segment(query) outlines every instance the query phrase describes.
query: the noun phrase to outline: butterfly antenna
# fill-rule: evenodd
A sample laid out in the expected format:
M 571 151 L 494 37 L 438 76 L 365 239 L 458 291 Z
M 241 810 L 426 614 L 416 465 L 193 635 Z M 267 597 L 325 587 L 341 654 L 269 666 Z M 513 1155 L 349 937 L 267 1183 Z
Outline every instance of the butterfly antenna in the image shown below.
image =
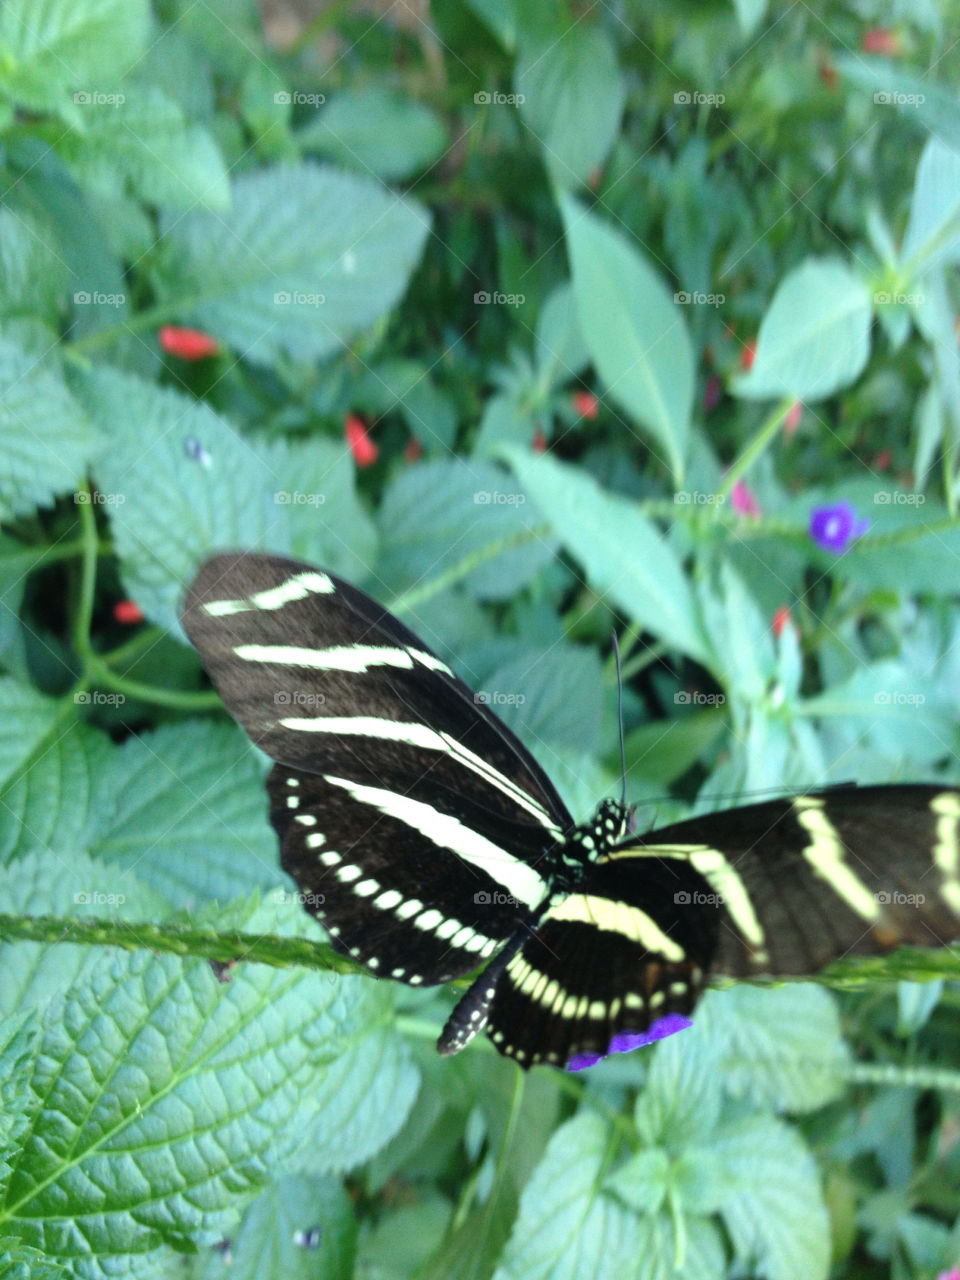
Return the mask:
M 616 664 L 617 680 L 619 736 L 621 758 L 622 782 L 621 807 L 626 813 L 626 765 L 623 714 L 623 690 L 620 653 L 616 632 L 612 631 L 611 636 Z

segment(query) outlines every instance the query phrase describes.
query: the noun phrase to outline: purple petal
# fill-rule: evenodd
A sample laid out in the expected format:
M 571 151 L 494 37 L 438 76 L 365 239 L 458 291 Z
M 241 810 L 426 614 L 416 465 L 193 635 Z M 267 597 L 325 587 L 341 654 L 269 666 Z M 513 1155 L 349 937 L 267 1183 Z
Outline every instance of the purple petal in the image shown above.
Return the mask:
M 630 1052 L 635 1049 L 662 1039 L 691 1026 L 691 1020 L 683 1015 L 676 1013 L 670 1013 L 654 1021 L 646 1031 L 622 1031 L 615 1033 L 611 1040 L 606 1054 L 587 1053 L 574 1055 L 567 1063 L 567 1070 L 572 1071 L 579 1071 L 595 1065 L 609 1054 Z
M 823 549 L 838 554 L 846 550 L 850 543 L 863 534 L 869 527 L 869 519 L 858 520 L 854 507 L 847 500 L 827 506 L 816 507 L 811 514 L 809 536 Z

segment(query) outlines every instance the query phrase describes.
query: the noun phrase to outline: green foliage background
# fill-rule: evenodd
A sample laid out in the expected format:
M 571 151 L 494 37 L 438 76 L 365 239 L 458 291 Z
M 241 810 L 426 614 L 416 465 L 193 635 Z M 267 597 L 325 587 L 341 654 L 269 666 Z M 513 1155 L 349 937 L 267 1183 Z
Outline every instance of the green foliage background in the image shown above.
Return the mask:
M 483 1044 L 442 1063 L 432 1049 L 454 993 L 408 990 L 323 966 L 322 934 L 291 897 L 266 820 L 261 760 L 219 708 L 176 618 L 184 585 L 210 550 L 259 546 L 331 567 L 389 604 L 505 715 L 555 779 L 579 818 L 619 784 L 611 626 L 623 636 L 629 793 L 652 823 L 752 795 L 846 781 L 958 780 L 960 370 L 955 327 L 960 251 L 959 13 L 948 2 L 567 6 L 541 0 L 439 0 L 427 12 L 330 5 L 282 53 L 268 43 L 253 4 L 213 0 L 6 0 L 0 8 L 0 911 L 0 1277 L 497 1279 L 935 1277 L 960 1264 L 960 989 L 954 981 L 710 992 L 684 1034 L 579 1075 L 518 1071 Z M 286 946 L 318 968 L 239 964 L 219 982 L 200 943 L 218 932 L 254 935 L 275 961 Z M 848 501 L 870 528 L 840 555 L 809 539 L 812 510 Z M 169 324 L 204 329 L 220 352 L 195 364 L 163 351 L 158 332 Z M 343 437 L 346 415 L 363 415 L 380 456 L 359 469 Z M 133 629 L 113 612 L 127 598 L 146 615 Z M 142 949 L 76 943 L 134 937 Z

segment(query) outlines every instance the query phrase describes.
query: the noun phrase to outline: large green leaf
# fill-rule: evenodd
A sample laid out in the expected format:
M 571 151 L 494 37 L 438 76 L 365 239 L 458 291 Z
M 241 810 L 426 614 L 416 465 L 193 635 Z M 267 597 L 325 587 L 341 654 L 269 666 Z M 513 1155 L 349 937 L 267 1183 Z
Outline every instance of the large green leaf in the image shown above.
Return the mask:
M 585 472 L 548 456 L 511 449 L 506 454 L 523 487 L 556 532 L 571 557 L 582 565 L 588 583 L 627 615 L 682 652 L 705 662 L 711 650 L 701 627 L 694 599 L 676 553 L 651 522 L 642 515 L 633 501 L 603 491 Z
M 608 1280 L 617 1280 L 635 1272 L 640 1243 L 636 1217 L 600 1188 L 600 1178 L 610 1138 L 606 1123 L 586 1111 L 556 1130 L 544 1156 L 522 1194 L 518 1217 L 494 1280 Z
M 135 65 L 146 45 L 151 21 L 147 0 L 6 0 L 0 11 L 0 92 L 19 102 L 41 110 L 53 109 L 74 116 L 74 93 L 118 93 L 123 76 Z
M 447 131 L 441 119 L 426 105 L 372 83 L 362 88 L 338 92 L 321 111 L 317 119 L 297 134 L 297 140 L 304 151 L 317 153 L 347 168 L 371 174 L 386 181 L 408 178 L 430 165 L 441 155 L 447 144 Z
M 0 316 L 31 318 L 39 316 L 53 322 L 65 298 L 67 272 L 62 258 L 55 248 L 56 237 L 51 228 L 43 225 L 26 212 L 3 207 L 0 211 Z
M 218 982 L 207 963 L 167 956 L 94 952 L 65 997 L 47 1006 L 31 1092 L 39 1103 L 0 1208 L 0 1223 L 57 1260 L 69 1261 L 77 1277 L 101 1277 L 116 1254 L 132 1254 L 130 1275 L 153 1275 L 151 1254 L 165 1246 L 180 1250 L 222 1238 L 246 1200 L 310 1147 L 311 1121 L 339 1090 L 327 1071 L 346 1043 L 371 1020 L 366 979 L 318 983 L 316 975 L 253 965 L 240 968 L 229 983 Z M 278 908 L 230 911 L 231 925 L 247 929 L 276 929 Z M 296 927 L 302 912 L 286 907 L 282 927 Z
M 940 262 L 956 262 L 960 255 L 960 152 L 936 138 L 930 138 L 925 146 L 918 166 L 908 222 L 901 249 L 901 260 L 910 270 L 912 279 L 934 264 Z
M 34 755 L 42 745 L 50 745 L 45 741 L 52 736 L 62 715 L 63 706 L 53 699 L 45 696 L 32 687 L 4 676 L 0 681 L 0 703 L 3 707 L 3 714 L 0 718 L 0 786 L 6 786 L 13 777 L 32 765 Z
M 617 134 L 626 94 L 613 43 L 602 27 L 584 20 L 566 30 L 559 38 L 551 36 L 537 43 L 524 43 L 515 69 L 517 93 L 523 96 L 521 114 L 539 142 L 550 175 L 563 188 L 583 182 L 604 160 Z M 487 109 L 498 110 L 493 103 Z
M 681 308 L 672 301 L 669 291 L 641 252 L 619 232 L 566 196 L 561 201 L 581 330 L 591 357 L 612 399 L 640 426 L 646 429 L 664 452 L 663 461 L 679 479 L 684 469 L 694 388 L 694 355 Z
M 36 506 L 48 506 L 56 495 L 74 490 L 103 442 L 68 389 L 54 365 L 42 364 L 6 340 L 0 340 L 0 433 L 4 442 L 0 455 L 0 520 L 9 520 L 11 516 L 31 513 Z
M 790 395 L 805 402 L 821 399 L 852 383 L 864 369 L 869 353 L 869 334 L 872 315 L 871 297 L 865 283 L 838 259 L 809 258 L 782 280 L 761 323 L 753 366 L 749 372 L 734 381 L 734 392 L 748 399 Z
M 414 201 L 393 195 L 372 179 L 312 164 L 254 171 L 240 176 L 233 185 L 231 210 L 225 216 L 201 210 L 171 220 L 165 228 L 156 281 L 159 298 L 183 321 L 194 322 L 256 363 L 274 364 L 285 353 L 302 360 L 317 359 L 335 351 L 378 320 L 398 302 L 419 259 L 429 224 L 428 214 Z

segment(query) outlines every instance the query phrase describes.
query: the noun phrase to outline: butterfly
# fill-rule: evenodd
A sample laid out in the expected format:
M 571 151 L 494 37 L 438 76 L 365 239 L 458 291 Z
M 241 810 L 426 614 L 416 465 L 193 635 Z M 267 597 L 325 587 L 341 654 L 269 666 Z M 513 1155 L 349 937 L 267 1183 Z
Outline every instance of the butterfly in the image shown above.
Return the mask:
M 438 1040 L 441 1054 L 457 1053 L 480 1031 L 524 1069 L 539 1063 L 576 1066 L 682 1026 L 711 977 L 755 978 L 812 975 L 842 956 L 880 953 L 902 943 L 938 947 L 960 935 L 960 792 L 933 786 L 840 787 L 722 811 L 635 835 L 626 805 L 606 799 L 587 823 L 576 824 L 547 775 L 510 729 L 418 636 L 366 594 L 322 569 L 275 555 L 237 551 L 208 558 L 189 588 L 181 618 L 229 712 L 274 763 L 266 785 L 282 863 L 336 947 L 376 975 L 419 987 L 446 983 L 482 969 L 456 1006 Z

